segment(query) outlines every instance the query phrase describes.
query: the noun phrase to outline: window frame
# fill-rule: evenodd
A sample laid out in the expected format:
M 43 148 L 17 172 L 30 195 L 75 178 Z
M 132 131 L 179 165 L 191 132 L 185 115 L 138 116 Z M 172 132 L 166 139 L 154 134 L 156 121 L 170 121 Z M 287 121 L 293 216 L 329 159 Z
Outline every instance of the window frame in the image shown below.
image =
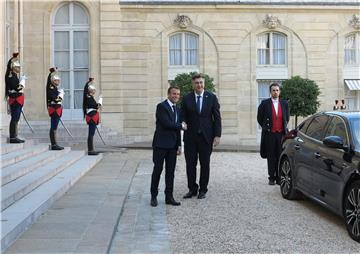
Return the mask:
M 88 11 L 86 7 L 79 3 L 75 2 L 64 2 L 57 7 L 54 12 L 52 20 L 51 29 L 52 62 L 52 66 L 55 66 L 55 52 L 69 52 L 69 68 L 59 68 L 59 72 L 69 72 L 69 88 L 65 89 L 64 87 L 65 94 L 67 91 L 70 95 L 70 101 L 69 108 L 63 108 L 69 110 L 80 110 L 82 104 L 81 102 L 79 107 L 75 107 L 76 94 L 82 92 L 84 88 L 76 88 L 75 83 L 75 72 L 87 71 L 88 75 L 86 76 L 90 76 L 91 68 L 91 31 L 90 16 Z M 63 49 L 57 50 L 55 48 L 55 32 L 69 32 L 69 49 L 67 50 Z M 81 49 L 74 49 L 74 32 L 87 32 L 88 36 L 88 46 L 87 50 Z M 55 21 L 59 10 L 66 5 L 69 5 L 69 24 L 56 24 Z M 84 11 L 87 16 L 87 24 L 74 24 L 74 9 L 75 5 L 79 6 Z M 88 55 L 88 67 L 75 67 L 75 52 L 80 52 L 82 51 L 87 51 Z
M 336 115 L 332 115 L 332 117 L 330 114 L 330 119 L 328 121 L 325 132 L 324 133 L 324 137 L 322 138 L 326 138 L 326 135 L 329 130 L 330 125 L 333 120 L 333 119 L 338 118 L 339 118 L 344 125 L 345 126 L 346 140 L 344 140 L 344 145 L 350 146 L 349 145 L 351 144 L 349 136 L 349 134 L 346 122 L 344 120 L 342 117 Z
M 305 132 L 300 132 L 308 138 L 317 142 L 323 143 L 322 142 L 324 138 L 325 132 L 327 130 L 329 122 L 331 119 L 331 117 L 329 115 L 325 114 L 317 114 L 319 115 L 315 115 L 310 121 L 310 122 L 306 128 Z M 317 139 L 308 135 L 307 130 L 308 132 L 309 128 L 313 122 L 317 117 L 322 117 L 320 116 L 324 116 L 328 118 L 324 126 L 325 130 L 323 131 L 321 136 L 320 139 Z
M 354 32 L 350 33 L 345 36 L 344 45 L 344 52 L 343 50 L 344 58 L 344 66 L 348 66 L 346 67 L 353 66 L 359 66 L 360 64 L 360 32 Z M 355 59 L 354 63 L 347 63 L 346 60 L 346 45 L 345 43 L 347 38 L 351 36 L 355 36 Z
M 168 36 L 168 67 L 176 69 L 177 68 L 190 68 L 199 67 L 199 53 L 200 49 L 199 48 L 200 44 L 199 42 L 200 38 L 199 34 L 189 31 L 183 31 L 179 32 L 175 32 Z M 178 35 L 179 34 L 181 34 L 181 49 L 180 47 L 181 53 L 181 64 L 179 65 L 171 65 L 171 56 L 170 52 L 171 50 L 170 45 L 171 37 Z M 197 40 L 196 49 L 197 53 L 196 54 L 196 64 L 194 65 L 187 65 L 186 62 L 186 53 L 188 49 L 186 47 L 186 34 L 190 34 L 195 36 Z M 194 49 L 189 49 L 192 50 Z
M 288 63 L 288 36 L 285 34 L 281 32 L 277 31 L 268 31 L 261 33 L 256 36 L 256 65 L 259 67 L 269 67 L 267 66 L 276 67 L 287 67 Z M 273 50 L 274 52 L 273 43 L 273 34 L 279 34 L 285 37 L 285 43 L 284 52 L 285 50 L 284 59 L 284 64 L 274 64 L 273 61 L 274 63 Z M 259 36 L 262 36 L 266 34 L 269 34 L 269 64 L 259 64 L 258 58 L 259 56 L 259 51 L 258 44 L 257 40 Z

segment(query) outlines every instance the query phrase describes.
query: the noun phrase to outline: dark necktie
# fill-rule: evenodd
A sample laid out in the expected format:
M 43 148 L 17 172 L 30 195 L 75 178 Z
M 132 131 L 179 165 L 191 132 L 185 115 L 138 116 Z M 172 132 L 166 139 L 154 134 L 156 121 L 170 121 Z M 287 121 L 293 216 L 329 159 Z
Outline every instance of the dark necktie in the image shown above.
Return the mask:
M 200 109 L 201 104 L 200 106 L 200 100 L 201 96 L 198 95 L 197 98 L 196 105 L 197 111 L 200 115 L 201 111 L 201 107 Z
M 175 122 L 177 122 L 177 118 L 176 120 L 177 116 L 176 107 L 175 105 L 172 106 L 174 115 Z

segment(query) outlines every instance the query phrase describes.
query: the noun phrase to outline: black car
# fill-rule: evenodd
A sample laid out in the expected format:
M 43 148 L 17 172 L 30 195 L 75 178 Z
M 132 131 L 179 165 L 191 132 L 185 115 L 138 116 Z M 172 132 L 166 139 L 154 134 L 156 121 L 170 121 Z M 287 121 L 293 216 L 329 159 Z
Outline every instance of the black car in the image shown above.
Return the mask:
M 291 131 L 284 137 L 283 144 L 283 151 L 280 158 L 279 163 L 280 187 L 282 196 L 287 199 L 296 199 L 302 194 L 318 202 L 344 218 L 348 232 L 355 241 L 360 242 L 360 112 L 324 112 L 313 115 L 300 124 L 297 128 Z

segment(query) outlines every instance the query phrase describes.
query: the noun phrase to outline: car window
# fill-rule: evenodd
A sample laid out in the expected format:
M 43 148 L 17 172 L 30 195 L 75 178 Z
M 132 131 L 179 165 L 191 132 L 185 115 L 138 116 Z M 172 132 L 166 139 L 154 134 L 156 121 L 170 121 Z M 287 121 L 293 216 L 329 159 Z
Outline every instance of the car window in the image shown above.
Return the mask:
M 344 143 L 344 145 L 348 145 L 348 140 L 347 135 L 346 126 L 343 120 L 339 117 L 335 116 L 336 117 L 333 117 L 326 132 L 325 137 L 330 136 L 338 136 L 342 138 Z
M 354 144 L 356 148 L 360 150 L 360 118 L 350 118 L 350 124 L 352 132 L 352 135 L 354 140 Z
M 321 141 L 322 140 L 326 125 L 329 118 L 327 115 L 319 115 L 321 116 L 316 116 L 311 122 L 306 131 L 306 135 L 308 135 L 308 136 Z
M 299 125 L 298 130 L 303 133 L 305 133 L 307 128 L 308 127 L 310 122 L 311 122 L 312 118 L 310 119 L 308 119 L 304 121 Z

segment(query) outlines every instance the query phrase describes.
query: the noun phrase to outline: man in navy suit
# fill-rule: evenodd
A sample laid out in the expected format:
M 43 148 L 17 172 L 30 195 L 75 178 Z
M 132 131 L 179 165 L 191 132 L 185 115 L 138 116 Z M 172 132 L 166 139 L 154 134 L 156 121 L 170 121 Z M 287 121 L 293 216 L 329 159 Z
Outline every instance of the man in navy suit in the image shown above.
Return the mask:
M 206 196 L 209 179 L 210 165 L 210 158 L 213 147 L 219 144 L 221 133 L 221 123 L 220 106 L 217 98 L 212 92 L 204 91 L 205 81 L 203 74 L 195 74 L 192 78 L 192 83 L 194 91 L 183 97 L 182 104 L 182 119 L 187 125 L 187 129 L 184 133 L 184 150 L 186 162 L 186 167 L 189 192 L 183 198 L 190 198 L 197 195 L 199 189 L 198 199 L 202 199 Z M 196 169 L 198 158 L 200 162 L 200 175 L 199 186 L 196 182 Z
M 181 154 L 181 141 L 180 130 L 187 127 L 185 123 L 181 123 L 180 114 L 179 110 L 176 106 L 176 104 L 179 100 L 180 96 L 180 91 L 178 87 L 172 86 L 168 88 L 168 99 L 158 104 L 156 111 L 156 129 L 155 131 L 152 145 L 153 149 L 153 161 L 154 165 L 151 182 L 151 206 L 156 207 L 158 204 L 157 197 L 160 178 L 163 168 L 164 160 L 165 162 L 165 182 L 166 186 L 165 191 L 165 203 L 176 206 L 180 205 L 180 203 L 176 201 L 173 196 L 174 173 L 176 164 L 176 156 Z
M 286 100 L 280 100 L 280 85 L 277 83 L 271 83 L 270 88 L 271 98 L 262 101 L 258 108 L 257 119 L 258 123 L 262 128 L 261 142 L 260 153 L 262 158 L 267 158 L 268 168 L 269 181 L 269 185 L 275 185 L 275 182 L 280 183 L 278 171 L 278 167 L 279 159 L 281 152 L 281 141 L 283 137 L 287 132 L 287 124 L 289 120 L 290 116 L 289 108 L 288 104 Z

